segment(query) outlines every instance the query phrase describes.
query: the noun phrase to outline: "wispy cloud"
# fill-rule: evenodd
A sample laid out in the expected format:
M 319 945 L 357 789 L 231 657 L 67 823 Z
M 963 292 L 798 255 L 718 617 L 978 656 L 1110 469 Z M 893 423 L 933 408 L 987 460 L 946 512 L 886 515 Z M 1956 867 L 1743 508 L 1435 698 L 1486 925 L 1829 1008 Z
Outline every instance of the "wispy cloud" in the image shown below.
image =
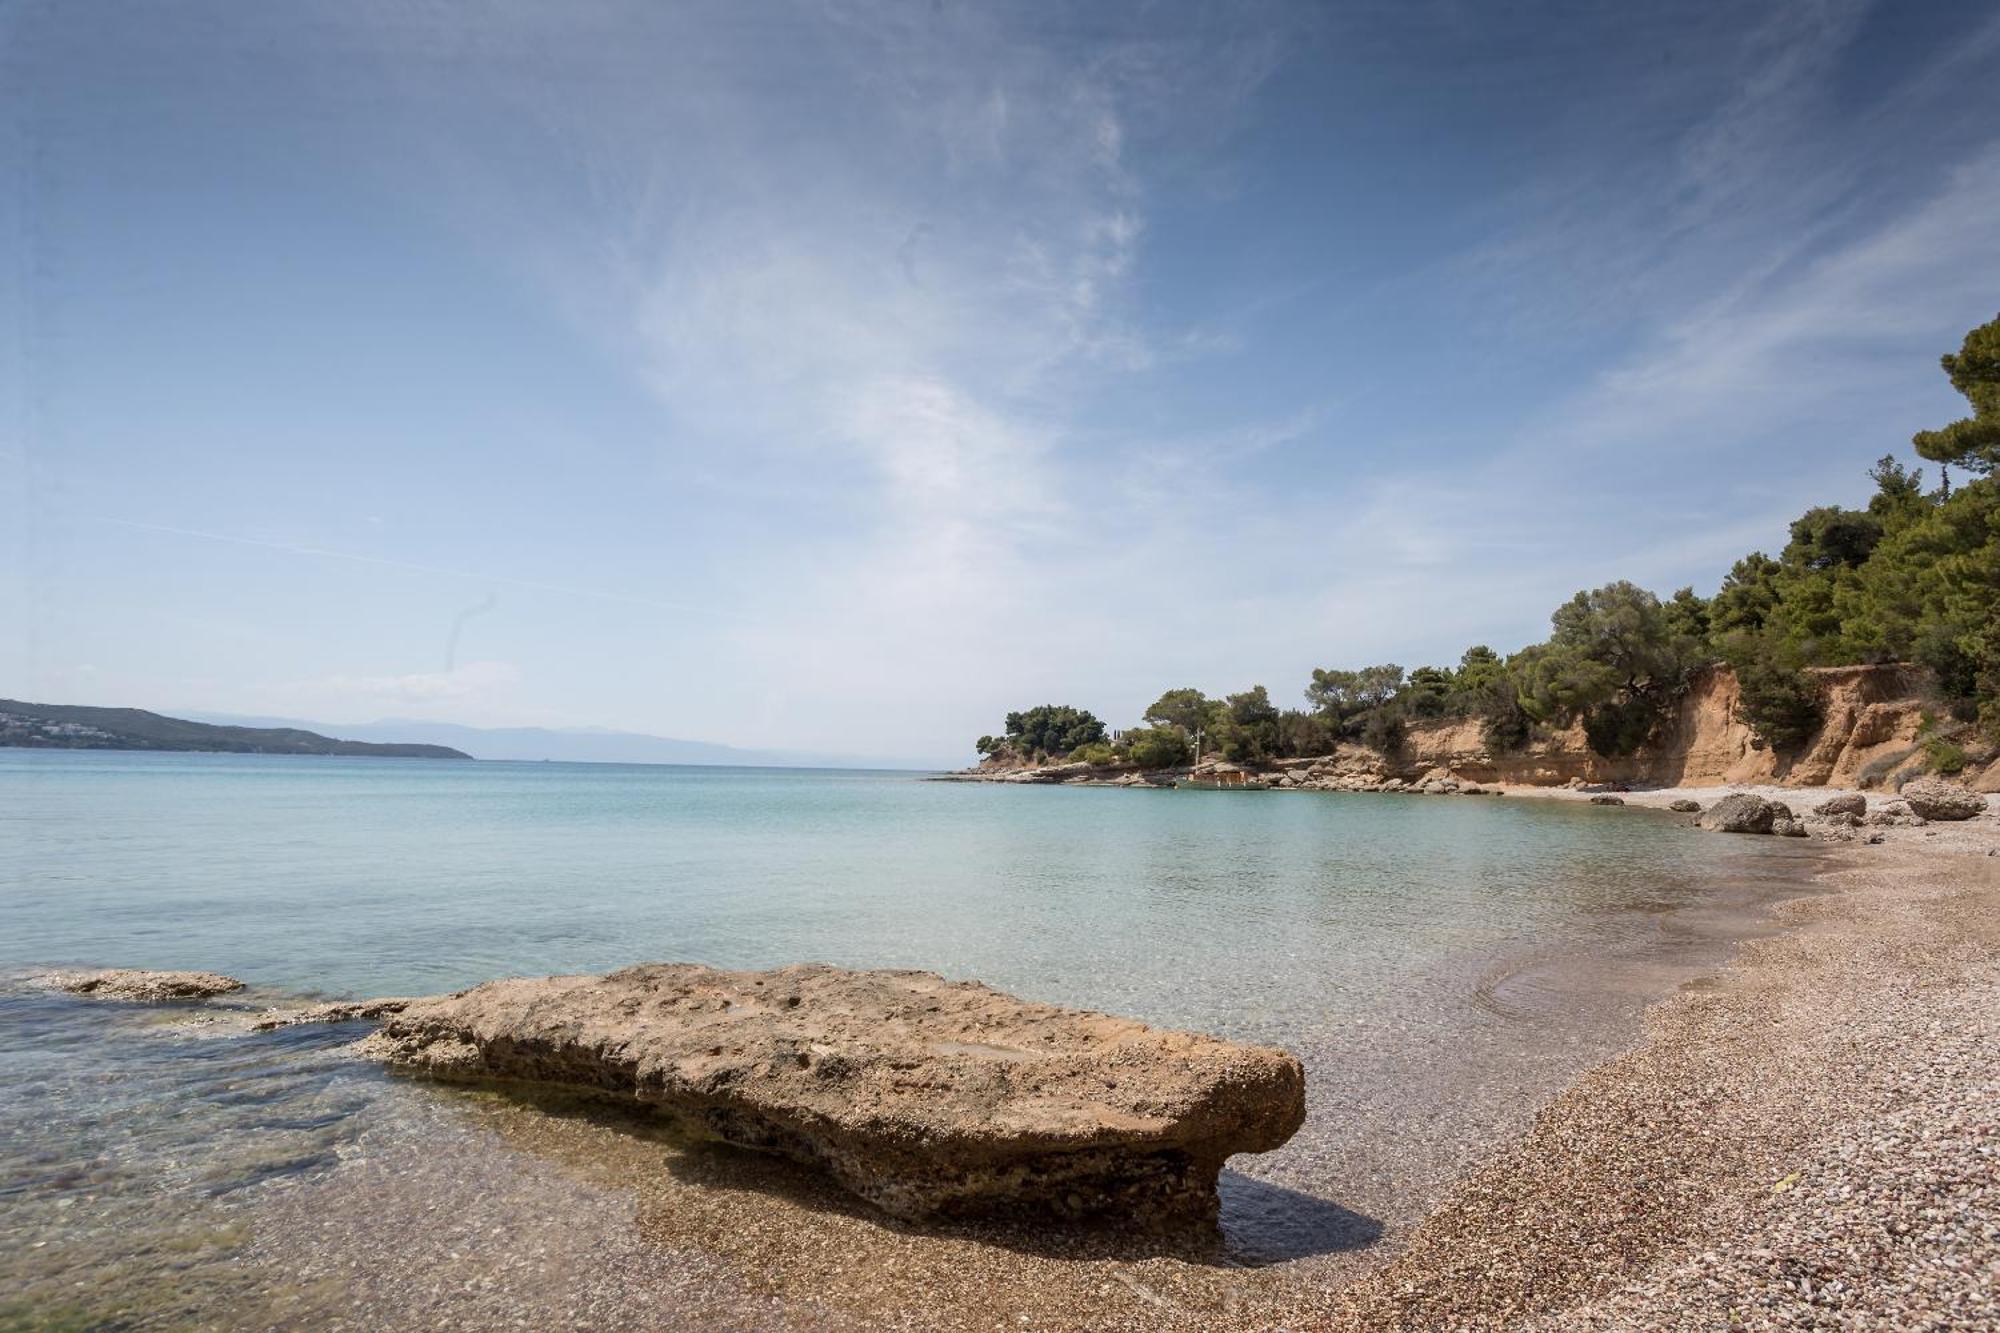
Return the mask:
M 505 703 L 508 694 L 522 677 L 511 663 L 496 661 L 474 661 L 440 672 L 393 675 L 335 675 L 281 684 L 272 693 L 291 707 L 347 716 L 341 720 L 351 720 L 354 709 L 421 707 L 446 704 L 459 713 L 480 712 Z
M 1288 686 L 1314 664 L 1365 657 L 1447 658 L 1476 637 L 1506 648 L 1538 633 L 1549 605 L 1587 579 L 1711 583 L 1734 553 L 1776 540 L 1803 498 L 1839 495 L 1858 439 L 1898 445 L 1937 351 L 1996 303 L 1977 288 L 2000 249 L 2000 159 L 1977 124 L 1919 164 L 1903 160 L 2000 25 L 1858 93 L 1840 90 L 1872 8 L 1861 0 L 1778 7 L 1759 17 L 1693 4 L 1564 25 L 1541 43 L 1472 4 L 1095 9 L 1087 22 L 1034 7 L 874 3 L 659 6 L 598 0 L 564 10 L 502 2 L 474 40 L 434 32 L 390 4 L 344 11 L 407 93 L 418 199 L 638 384 L 658 426 L 618 444 L 676 508 L 642 563 L 613 548 L 589 586 L 506 578 L 198 526 L 129 528 L 612 603 L 668 627 L 645 650 L 681 654 L 666 688 L 746 718 L 737 741 L 930 750 L 1006 705 L 1072 695 L 1121 719 L 1164 684 Z M 1383 266 L 1306 252 L 1370 188 L 1399 199 L 1419 147 L 1378 124 L 1422 101 L 1511 81 L 1542 102 L 1518 127 L 1410 117 L 1472 165 L 1489 148 L 1509 165 L 1479 197 L 1415 192 L 1407 206 L 1446 214 L 1436 247 Z M 524 682 L 443 674 L 316 677 L 351 694 L 528 693 Z M 1618 44 L 1630 80 L 1570 97 L 1568 75 L 1602 79 L 1572 28 Z M 1341 76 L 1366 76 L 1379 39 L 1410 72 L 1350 104 Z M 1239 262 L 1277 235 L 1304 258 L 1288 266 Z M 1529 378 L 1489 413 L 1481 394 L 1528 361 Z M 1372 345 L 1399 321 L 1410 333 L 1408 365 Z M 1798 443 L 1811 432 L 1841 443 L 1837 460 Z

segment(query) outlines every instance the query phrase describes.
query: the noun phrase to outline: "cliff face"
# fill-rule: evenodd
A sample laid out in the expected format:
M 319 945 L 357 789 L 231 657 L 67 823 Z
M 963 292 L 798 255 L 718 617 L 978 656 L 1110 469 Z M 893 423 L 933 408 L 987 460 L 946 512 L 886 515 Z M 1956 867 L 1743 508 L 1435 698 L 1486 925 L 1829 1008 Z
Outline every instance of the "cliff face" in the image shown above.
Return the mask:
M 1507 755 L 1487 755 L 1477 722 L 1465 721 L 1410 729 L 1405 759 L 1394 775 L 1406 777 L 1444 770 L 1465 781 L 1557 786 L 1571 781 L 1694 786 L 1740 783 L 1857 786 L 1859 770 L 1878 758 L 1898 755 L 1914 747 L 1922 710 L 1917 673 L 1894 665 L 1820 669 L 1825 710 L 1823 725 L 1800 755 L 1787 759 L 1760 745 L 1738 715 L 1738 683 L 1727 667 L 1706 671 L 1696 682 L 1659 739 L 1633 756 L 1608 760 L 1591 752 L 1579 725 Z M 1349 751 L 1359 768 L 1380 756 Z

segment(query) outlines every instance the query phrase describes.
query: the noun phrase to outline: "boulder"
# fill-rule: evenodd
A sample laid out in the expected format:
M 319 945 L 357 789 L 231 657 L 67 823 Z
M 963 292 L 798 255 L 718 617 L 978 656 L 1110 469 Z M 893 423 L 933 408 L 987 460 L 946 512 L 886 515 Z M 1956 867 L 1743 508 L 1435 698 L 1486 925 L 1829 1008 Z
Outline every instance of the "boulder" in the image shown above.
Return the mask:
M 1867 814 L 1867 804 L 1866 797 L 1858 793 L 1845 793 L 1827 798 L 1814 807 L 1814 814 L 1830 817 L 1841 815 L 1859 817 Z
M 1668 807 L 1669 810 L 1680 813 L 1700 813 L 1702 808 L 1699 802 L 1688 798 L 1675 799 Z
M 1900 793 L 1903 800 L 1915 814 L 1929 820 L 1961 821 L 1973 818 L 1985 812 L 1986 800 L 1984 796 L 1958 783 L 1934 776 L 1921 778 L 1905 784 Z
M 1789 837 L 1807 837 L 1809 832 L 1804 822 L 1798 819 L 1789 817 L 1780 817 L 1773 820 L 1770 831 L 1773 835 Z
M 1596 806 L 1622 806 L 1626 803 L 1621 797 L 1613 795 L 1594 795 L 1589 798 L 1589 804 Z
M 1767 834 L 1777 816 L 1773 804 L 1753 794 L 1735 793 L 1720 799 L 1704 813 L 1698 822 L 1701 828 L 1712 831 Z
M 1304 1120 L 1303 1070 L 1283 1050 L 1146 1027 L 1136 1021 L 1021 1001 L 981 985 L 914 971 L 853 972 L 813 963 L 766 972 L 727 972 L 690 964 L 648 964 L 609 974 L 494 981 L 451 996 L 410 1001 L 362 1045 L 397 1069 L 448 1079 L 506 1080 L 563 1086 L 651 1108 L 688 1133 L 782 1154 L 822 1169 L 849 1190 L 898 1218 L 1016 1213 L 1117 1214 L 1150 1222 L 1216 1218 L 1218 1172 L 1229 1155 L 1277 1149 Z
M 243 989 L 245 982 L 213 972 L 187 971 L 152 971 L 129 969 L 107 969 L 77 973 L 56 974 L 47 979 L 57 988 L 74 994 L 148 1003 L 204 1000 Z

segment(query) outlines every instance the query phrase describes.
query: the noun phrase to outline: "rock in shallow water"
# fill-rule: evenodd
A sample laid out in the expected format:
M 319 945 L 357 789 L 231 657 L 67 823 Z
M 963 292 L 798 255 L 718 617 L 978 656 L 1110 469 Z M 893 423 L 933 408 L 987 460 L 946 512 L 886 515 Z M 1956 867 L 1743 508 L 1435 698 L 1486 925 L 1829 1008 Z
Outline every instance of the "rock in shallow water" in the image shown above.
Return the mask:
M 907 971 L 854 972 L 815 964 L 765 972 L 723 972 L 696 965 L 650 964 L 607 975 L 495 981 L 452 996 L 410 1002 L 362 1046 L 398 1069 L 443 1078 L 521 1080 L 602 1094 L 655 1108 L 686 1129 L 744 1147 L 775 1151 L 825 1169 L 845 1187 L 895 1216 L 1118 1212 L 1150 1221 L 1215 1218 L 1217 1174 L 1230 1154 L 1279 1148 L 1304 1121 L 1303 1070 L 1289 1053 L 1018 1000 L 978 984 Z
M 57 974 L 47 980 L 57 988 L 75 994 L 142 1002 L 162 1002 L 204 1000 L 243 989 L 243 981 L 216 973 L 193 971 L 151 971 L 131 969 L 107 969 L 86 972 Z

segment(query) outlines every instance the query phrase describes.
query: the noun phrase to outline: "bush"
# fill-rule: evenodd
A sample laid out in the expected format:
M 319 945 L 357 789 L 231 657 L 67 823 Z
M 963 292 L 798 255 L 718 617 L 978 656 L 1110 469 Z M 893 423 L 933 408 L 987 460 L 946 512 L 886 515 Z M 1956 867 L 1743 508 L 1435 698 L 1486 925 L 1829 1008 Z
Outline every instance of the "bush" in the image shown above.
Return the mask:
M 1724 654 L 1734 670 L 1740 687 L 1739 712 L 1756 737 L 1777 752 L 1790 752 L 1802 747 L 1820 727 L 1823 711 L 1818 683 L 1804 671 L 1799 652 L 1771 636 L 1743 634 L 1731 637 Z
M 1169 727 L 1155 727 L 1129 733 L 1126 739 L 1129 760 L 1144 769 L 1159 769 L 1177 767 L 1188 763 L 1192 756 L 1192 748 L 1187 736 L 1177 729 Z
M 1600 704 L 1583 715 L 1583 727 L 1588 744 L 1593 752 L 1606 758 L 1627 756 L 1635 752 L 1651 738 L 1661 716 L 1658 703 L 1654 699 L 1640 695 L 1626 695 Z
M 1532 735 L 1532 720 L 1518 707 L 1518 702 L 1510 699 L 1505 707 L 1491 706 L 1483 713 L 1480 724 L 1482 741 L 1488 753 L 1495 756 L 1518 751 L 1526 746 Z
M 1954 775 L 1963 771 L 1969 762 L 1969 756 L 1963 748 L 1954 742 L 1943 737 L 1932 737 L 1924 743 L 1923 748 L 1926 760 L 1932 771 L 1947 775 Z
M 1362 724 L 1361 737 L 1364 744 L 1385 756 L 1394 757 L 1403 750 L 1406 740 L 1406 726 L 1404 716 L 1394 708 L 1385 706 L 1370 712 Z
M 1119 756 L 1111 744 L 1101 741 L 1096 741 L 1077 746 L 1070 752 L 1068 757 L 1071 762 L 1077 762 L 1100 766 L 1113 764 L 1119 762 Z

